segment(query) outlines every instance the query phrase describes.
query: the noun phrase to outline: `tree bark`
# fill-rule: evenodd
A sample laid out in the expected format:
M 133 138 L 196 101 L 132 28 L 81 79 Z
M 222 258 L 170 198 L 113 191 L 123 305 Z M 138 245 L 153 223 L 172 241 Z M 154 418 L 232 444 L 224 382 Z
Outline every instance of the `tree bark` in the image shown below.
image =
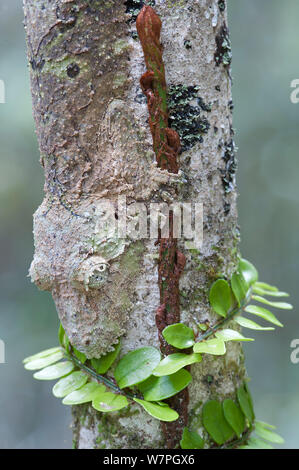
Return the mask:
M 158 249 L 153 239 L 137 240 L 111 237 L 106 227 L 99 223 L 99 203 L 105 199 L 115 202 L 116 221 L 120 216 L 119 198 L 128 205 L 141 201 L 148 207 L 153 202 L 183 201 L 203 204 L 203 244 L 200 250 L 187 250 L 183 241 L 178 243 L 187 260 L 180 282 L 180 299 L 181 321 L 195 328 L 198 323 L 215 322 L 216 317 L 209 307 L 208 294 L 212 282 L 220 275 L 229 277 L 236 267 L 239 239 L 237 221 L 230 68 L 231 61 L 225 1 L 211 0 L 158 0 L 150 2 L 162 21 L 161 37 L 168 95 L 171 127 L 180 133 L 182 149 L 179 159 L 179 175 L 157 168 L 149 124 L 147 103 L 140 86 L 140 78 L 146 69 L 142 48 L 136 33 L 135 18 L 144 2 L 113 0 L 51 0 L 24 0 L 25 20 L 35 123 L 45 175 L 45 199 L 34 215 L 35 256 L 30 269 L 31 278 L 39 288 L 51 291 L 62 323 L 72 344 L 90 358 L 104 355 L 122 338 L 122 354 L 142 346 L 160 346 L 154 315 L 160 304 L 157 263 Z M 148 415 L 137 405 L 109 414 L 101 414 L 82 404 L 73 409 L 74 446 L 78 448 L 160 448 L 167 446 L 161 423 Z M 233 398 L 245 375 L 242 350 L 239 343 L 229 342 L 225 357 L 204 356 L 202 363 L 191 366 L 193 380 L 189 387 L 188 428 L 205 435 L 201 420 L 201 406 L 209 399 Z

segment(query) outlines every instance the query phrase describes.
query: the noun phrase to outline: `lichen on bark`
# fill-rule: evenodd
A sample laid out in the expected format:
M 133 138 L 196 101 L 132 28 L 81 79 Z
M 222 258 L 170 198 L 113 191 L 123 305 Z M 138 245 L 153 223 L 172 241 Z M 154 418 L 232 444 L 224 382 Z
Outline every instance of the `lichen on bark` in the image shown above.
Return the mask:
M 234 175 L 230 175 L 230 192 L 226 193 L 223 184 L 223 172 L 227 171 L 227 162 L 223 157 L 232 138 L 230 77 L 227 64 L 216 63 L 217 40 L 226 21 L 226 12 L 217 0 L 155 1 L 155 8 L 162 21 L 161 36 L 168 91 L 196 88 L 200 103 L 209 106 L 209 110 L 200 109 L 200 116 L 207 121 L 205 130 L 185 148 L 179 157 L 181 172 L 177 177 L 157 168 L 148 121 L 147 105 L 141 94 L 139 79 L 146 69 L 141 45 L 137 39 L 135 22 L 124 1 L 56 0 L 46 3 L 40 0 L 24 0 L 24 7 L 34 113 L 42 163 L 45 171 L 45 197 L 34 218 L 35 253 L 30 272 L 33 280 L 41 289 L 51 290 L 61 320 L 72 343 L 89 357 L 98 357 L 108 351 L 122 337 L 122 354 L 139 347 L 149 345 L 159 347 L 154 315 L 160 303 L 155 240 L 106 240 L 98 226 L 98 206 L 106 197 L 116 205 L 120 196 L 125 196 L 128 204 L 141 201 L 148 207 L 151 201 L 178 200 L 204 204 L 204 241 L 199 253 L 183 250 L 188 260 L 180 281 L 181 301 L 181 320 L 194 328 L 198 322 L 216 321 L 208 303 L 208 289 L 219 273 L 229 277 L 236 266 L 238 237 L 235 182 Z M 130 409 L 107 417 L 86 406 L 75 407 L 73 424 L 75 448 L 162 448 L 165 443 L 160 423 L 149 416 L 135 404 Z M 189 426 L 202 434 L 201 405 L 211 398 L 221 400 L 233 396 L 244 376 L 243 355 L 239 344 L 231 344 L 225 358 L 205 357 L 202 363 L 191 367 L 193 380 L 189 388 L 190 401 L 188 406 Z M 175 107 L 176 99 L 173 95 L 173 113 L 182 111 Z M 185 48 L 186 37 L 193 47 Z M 189 106 L 200 107 L 197 100 Z

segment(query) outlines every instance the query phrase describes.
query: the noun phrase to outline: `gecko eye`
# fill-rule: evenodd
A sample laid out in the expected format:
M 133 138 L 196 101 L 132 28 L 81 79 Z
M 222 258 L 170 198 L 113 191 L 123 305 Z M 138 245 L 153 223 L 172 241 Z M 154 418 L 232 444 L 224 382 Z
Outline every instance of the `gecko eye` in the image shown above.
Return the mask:
M 107 267 L 107 265 L 103 263 L 99 265 L 97 269 L 98 269 L 98 271 L 102 272 L 106 271 Z

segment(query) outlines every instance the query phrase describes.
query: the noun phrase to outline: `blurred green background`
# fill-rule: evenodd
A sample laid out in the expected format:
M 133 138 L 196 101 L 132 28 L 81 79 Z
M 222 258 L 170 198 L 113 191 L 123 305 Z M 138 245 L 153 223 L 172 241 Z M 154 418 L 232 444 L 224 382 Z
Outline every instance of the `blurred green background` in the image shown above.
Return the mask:
M 298 0 L 228 0 L 229 18 L 233 52 L 233 94 L 235 106 L 234 119 L 239 160 L 238 181 L 239 201 L 239 219 L 242 237 L 241 253 L 258 267 L 261 279 L 270 282 L 291 293 L 291 300 L 295 307 L 294 311 L 278 313 L 285 327 L 274 332 L 254 335 L 258 340 L 245 347 L 247 365 L 258 418 L 277 425 L 279 433 L 284 436 L 286 448 L 299 448 L 298 424 L 299 420 L 299 364 L 295 365 L 290 362 L 290 341 L 299 337 L 299 313 L 296 308 L 299 298 L 298 280 L 299 186 L 298 182 L 299 106 L 290 102 L 290 82 L 299 76 Z M 51 395 L 51 384 L 34 381 L 31 374 L 22 369 L 22 359 L 26 356 L 56 344 L 58 321 L 53 302 L 48 294 L 37 290 L 26 276 L 33 252 L 32 227 L 32 214 L 42 200 L 43 180 L 33 123 L 25 49 L 22 6 L 21 0 L 2 1 L 0 9 L 0 77 L 6 84 L 6 104 L 0 104 L 0 155 L 1 233 L 0 336 L 6 345 L 6 364 L 0 364 L 0 448 L 67 448 L 71 447 L 70 410 Z

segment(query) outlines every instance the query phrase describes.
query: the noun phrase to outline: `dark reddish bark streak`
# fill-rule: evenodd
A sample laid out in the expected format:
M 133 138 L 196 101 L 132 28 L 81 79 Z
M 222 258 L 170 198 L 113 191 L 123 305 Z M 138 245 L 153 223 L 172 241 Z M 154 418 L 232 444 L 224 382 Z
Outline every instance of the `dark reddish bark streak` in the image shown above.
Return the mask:
M 149 123 L 153 140 L 153 146 L 156 156 L 158 167 L 173 173 L 178 173 L 178 155 L 180 148 L 180 140 L 177 132 L 168 127 L 168 112 L 166 102 L 166 85 L 164 67 L 162 56 L 162 46 L 160 42 L 161 20 L 150 6 L 144 6 L 138 17 L 136 23 L 138 33 L 143 49 L 147 70 L 142 76 L 140 81 L 143 92 L 147 98 L 149 114 Z M 168 355 L 176 351 L 166 343 L 162 334 L 163 329 L 169 325 L 180 322 L 180 305 L 179 280 L 185 265 L 185 255 L 178 250 L 177 239 L 173 237 L 173 214 L 170 210 L 169 219 L 169 238 L 159 238 L 158 282 L 160 293 L 160 305 L 156 313 L 156 322 L 160 344 L 160 348 L 163 355 Z M 189 398 L 187 388 L 167 401 L 179 414 L 179 420 L 169 423 L 161 423 L 166 442 L 166 448 L 174 448 L 178 447 L 182 432 L 188 421 L 188 404 Z

